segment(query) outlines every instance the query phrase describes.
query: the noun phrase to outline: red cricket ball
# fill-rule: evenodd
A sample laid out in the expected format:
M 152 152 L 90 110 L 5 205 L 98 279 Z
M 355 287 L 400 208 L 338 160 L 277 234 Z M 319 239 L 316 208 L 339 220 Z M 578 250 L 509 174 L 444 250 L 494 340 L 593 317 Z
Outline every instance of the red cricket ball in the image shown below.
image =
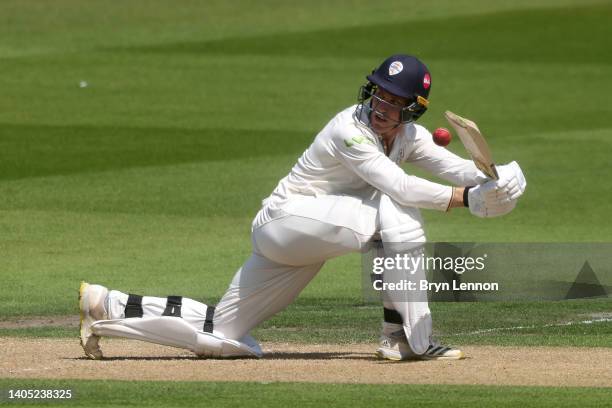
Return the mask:
M 452 136 L 448 129 L 444 128 L 437 128 L 433 133 L 433 139 L 436 144 L 440 146 L 446 146 L 451 142 Z

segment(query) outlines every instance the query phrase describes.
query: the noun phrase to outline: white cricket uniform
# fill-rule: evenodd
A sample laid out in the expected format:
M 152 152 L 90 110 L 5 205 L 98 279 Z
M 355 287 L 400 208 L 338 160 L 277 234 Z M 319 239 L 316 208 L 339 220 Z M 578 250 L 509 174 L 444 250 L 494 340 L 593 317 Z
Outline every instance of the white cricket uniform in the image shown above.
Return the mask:
M 434 144 L 430 133 L 422 126 L 415 124 L 404 125 L 396 138 L 388 155 L 378 137 L 355 117 L 356 106 L 351 106 L 338 114 L 325 126 L 288 174 L 265 200 L 252 225 L 253 253 L 235 275 L 229 287 L 217 306 L 214 315 L 214 332 L 231 339 L 242 339 L 256 326 L 290 304 L 314 277 L 328 259 L 348 253 L 365 250 L 374 237 L 390 243 L 423 243 L 425 239 L 419 208 L 447 211 L 452 193 L 452 187 L 435 183 L 406 173 L 399 165 L 406 161 L 458 186 L 476 185 L 486 181 L 486 177 L 472 163 Z M 413 351 L 420 355 L 428 348 L 431 331 L 431 319 L 427 302 L 401 302 L 385 301 L 385 307 L 396 309 L 403 318 L 405 331 Z M 121 319 L 128 295 L 111 290 L 107 303 L 111 319 Z M 191 318 L 183 317 L 195 327 L 200 329 L 206 315 L 206 305 L 189 303 Z M 166 298 L 145 297 L 142 302 L 145 316 L 159 314 L 165 304 Z

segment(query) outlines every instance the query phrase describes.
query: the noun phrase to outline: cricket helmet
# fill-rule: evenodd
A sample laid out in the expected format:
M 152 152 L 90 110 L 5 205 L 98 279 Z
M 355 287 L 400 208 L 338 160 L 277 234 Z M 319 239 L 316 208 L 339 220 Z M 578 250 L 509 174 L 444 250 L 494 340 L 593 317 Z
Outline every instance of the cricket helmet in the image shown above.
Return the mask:
M 397 54 L 389 57 L 367 77 L 368 83 L 360 88 L 358 100 L 361 106 L 372 97 L 378 87 L 379 87 L 392 94 L 408 99 L 408 104 L 401 110 L 401 123 L 409 123 L 414 121 L 424 114 L 428 106 L 428 98 L 431 87 L 431 76 L 428 69 L 420 60 L 413 56 L 401 54 Z

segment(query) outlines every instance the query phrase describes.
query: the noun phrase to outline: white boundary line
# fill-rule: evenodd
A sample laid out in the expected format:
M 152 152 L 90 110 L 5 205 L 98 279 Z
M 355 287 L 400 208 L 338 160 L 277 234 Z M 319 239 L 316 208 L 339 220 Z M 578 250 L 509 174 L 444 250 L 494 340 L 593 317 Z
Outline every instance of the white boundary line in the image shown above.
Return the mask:
M 485 329 L 469 332 L 458 333 L 446 335 L 449 336 L 474 335 L 499 331 L 508 331 L 526 329 L 542 328 L 551 327 L 558 327 L 575 325 L 586 324 L 591 324 L 603 322 L 612 322 L 612 318 L 600 318 L 598 319 L 587 320 L 579 321 L 572 321 L 561 323 L 552 324 L 548 324 L 540 326 L 535 325 L 529 326 L 522 326 L 506 327 Z

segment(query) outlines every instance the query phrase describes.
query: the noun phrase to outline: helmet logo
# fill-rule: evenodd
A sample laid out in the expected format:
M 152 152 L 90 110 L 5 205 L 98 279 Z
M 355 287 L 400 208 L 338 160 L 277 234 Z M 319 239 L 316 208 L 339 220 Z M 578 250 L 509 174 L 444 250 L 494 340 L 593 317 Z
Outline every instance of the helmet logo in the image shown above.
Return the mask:
M 391 63 L 389 67 L 389 75 L 391 76 L 395 75 L 399 73 L 403 70 L 403 64 L 399 61 L 395 61 Z
M 424 76 L 423 81 L 423 85 L 424 89 L 428 89 L 430 87 L 431 83 L 431 78 L 429 73 L 426 73 Z

